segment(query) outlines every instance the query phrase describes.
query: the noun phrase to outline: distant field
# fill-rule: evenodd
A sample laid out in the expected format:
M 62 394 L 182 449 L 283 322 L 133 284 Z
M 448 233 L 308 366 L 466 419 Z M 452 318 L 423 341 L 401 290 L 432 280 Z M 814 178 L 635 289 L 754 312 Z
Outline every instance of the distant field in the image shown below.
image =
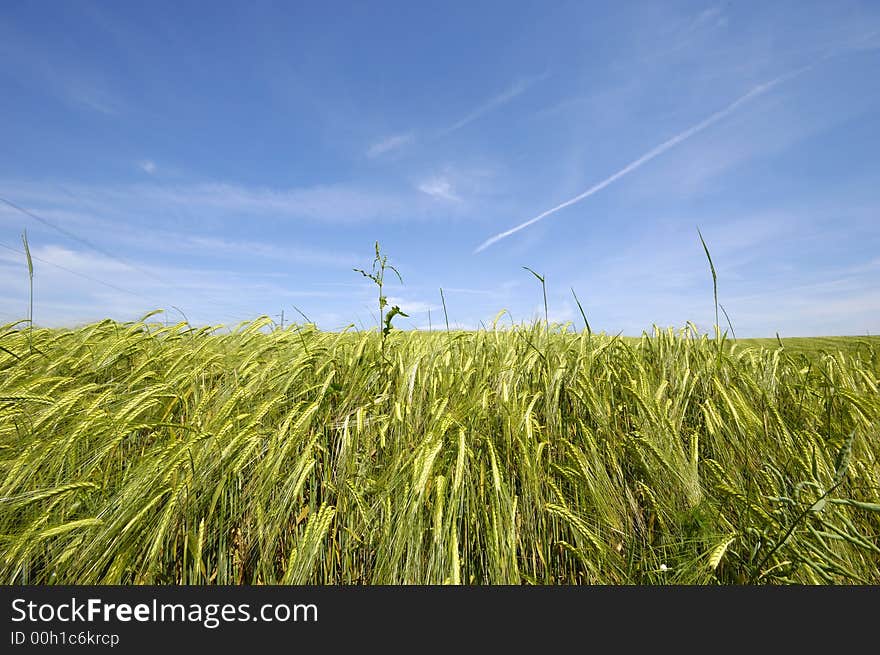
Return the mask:
M 846 355 L 853 355 L 860 354 L 869 356 L 872 349 L 880 351 L 880 336 L 842 336 L 820 337 L 804 337 L 768 338 L 755 338 L 734 340 L 728 335 L 725 340 L 725 347 L 729 348 L 735 344 L 737 349 L 750 348 L 763 348 L 769 350 L 774 350 L 779 348 L 781 342 L 786 353 L 794 355 L 802 354 L 811 357 L 824 354 L 830 354 L 835 355 L 840 352 Z M 630 337 L 623 337 L 630 343 L 634 344 L 638 342 L 640 338 Z
M 880 339 L 873 337 L 802 339 L 758 339 L 719 343 L 697 334 L 664 332 L 641 339 L 547 331 L 540 323 L 501 331 L 454 332 L 326 333 L 304 325 L 274 331 L 266 318 L 226 334 L 177 326 L 103 322 L 72 330 L 0 328 L 0 583 L 319 584 L 711 584 L 880 583 Z
M 824 353 L 835 354 L 842 352 L 847 355 L 853 355 L 859 353 L 863 355 L 870 355 L 871 349 L 880 350 L 880 336 L 840 336 L 836 337 L 797 337 L 781 338 L 782 345 L 788 353 L 795 354 L 815 355 Z M 738 343 L 743 346 L 752 346 L 772 349 L 780 347 L 776 338 L 765 339 L 740 339 Z

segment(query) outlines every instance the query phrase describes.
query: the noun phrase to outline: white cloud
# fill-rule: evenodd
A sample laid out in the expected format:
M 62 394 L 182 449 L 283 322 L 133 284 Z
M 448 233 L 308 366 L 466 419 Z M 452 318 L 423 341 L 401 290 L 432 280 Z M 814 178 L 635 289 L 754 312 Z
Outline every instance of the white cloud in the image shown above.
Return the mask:
M 444 129 L 440 133 L 440 135 L 446 135 L 462 128 L 492 111 L 507 104 L 525 92 L 535 83 L 545 78 L 546 74 L 545 75 L 526 79 L 518 80 L 504 91 L 485 102 L 458 121 Z
M 155 162 L 151 160 L 145 160 L 138 162 L 138 167 L 146 173 L 151 175 L 155 173 L 157 169 L 157 166 Z
M 89 79 L 81 77 L 77 79 L 73 78 L 66 78 L 60 83 L 67 101 L 74 105 L 110 116 L 118 114 L 122 108 L 122 103 L 106 84 L 96 79 Z
M 429 311 L 435 312 L 443 306 L 419 300 L 406 299 L 398 297 L 387 297 L 389 307 L 397 305 L 406 313 L 410 315 L 425 313 Z
M 454 192 L 451 182 L 445 177 L 440 176 L 428 179 L 422 182 L 418 186 L 418 190 L 432 197 L 439 198 L 446 200 L 456 201 L 461 200 Z
M 199 251 L 243 257 L 260 258 L 267 258 L 313 264 L 343 266 L 349 266 L 352 262 L 356 262 L 361 258 L 353 253 L 346 253 L 336 250 L 330 251 L 310 246 L 306 248 L 301 245 L 232 240 L 213 237 L 178 235 L 165 235 L 161 241 L 174 243 L 178 249 L 185 251 Z
M 576 311 L 574 305 L 568 299 L 562 300 L 550 301 L 548 315 L 551 325 L 555 323 L 560 324 L 574 321 L 576 318 L 580 320 L 579 312 Z M 535 316 L 543 317 L 543 305 L 534 310 Z
M 50 212 L 61 209 L 87 216 L 99 217 L 109 224 L 122 220 L 128 224 L 149 220 L 155 228 L 160 228 L 163 222 L 169 226 L 191 221 L 201 224 L 241 219 L 274 221 L 287 220 L 305 220 L 326 223 L 342 223 L 448 218 L 448 210 L 442 213 L 423 193 L 411 188 L 381 188 L 352 184 L 336 184 L 286 188 L 256 187 L 214 182 L 182 184 L 143 183 L 123 185 L 88 185 L 66 184 L 63 188 L 57 184 L 0 180 L 0 191 L 35 212 L 48 218 Z
M 367 151 L 367 156 L 371 158 L 375 158 L 392 151 L 400 149 L 410 144 L 414 141 L 414 135 L 411 133 L 395 135 L 388 137 L 371 145 Z
M 499 294 L 499 289 L 478 289 L 470 288 L 448 287 L 442 287 L 445 295 L 448 295 L 452 293 L 457 294 L 462 294 L 495 297 Z
M 101 235 L 96 240 L 112 242 L 114 248 L 123 247 L 141 252 L 206 256 L 216 259 L 221 258 L 268 259 L 322 266 L 348 267 L 362 258 L 359 254 L 341 251 L 337 248 L 322 248 L 310 243 L 286 239 L 269 242 L 265 241 L 217 237 L 212 235 L 182 232 L 175 229 L 165 230 L 155 227 L 142 228 L 132 222 L 122 222 L 104 216 L 116 214 L 117 208 L 113 206 L 99 210 L 100 214 L 91 213 L 87 210 L 75 211 L 48 209 L 35 209 L 37 215 L 56 225 L 63 226 L 76 234 Z M 7 206 L 0 204 L 0 225 L 19 228 L 23 217 L 20 213 Z M 60 254 L 59 264 L 66 266 L 74 262 L 65 262 L 67 258 L 76 256 L 72 250 L 58 253 L 44 253 L 48 255 Z M 43 240 L 56 238 L 58 233 L 45 231 L 42 227 L 36 226 L 44 235 Z M 124 210 L 119 207 L 120 215 Z
M 55 245 L 46 245 L 37 247 L 31 249 L 33 255 L 47 261 L 84 274 L 99 275 L 118 275 L 124 273 L 138 274 L 136 267 L 130 266 L 123 262 L 115 260 L 105 256 L 84 251 L 78 251 Z
M 483 103 L 459 120 L 435 133 L 432 138 L 445 136 L 459 130 L 489 113 L 509 103 L 527 91 L 531 86 L 547 77 L 546 73 L 539 76 L 521 79 L 516 81 L 506 89 Z M 416 138 L 413 132 L 392 135 L 374 143 L 368 148 L 366 153 L 369 158 L 376 158 L 390 152 L 399 150 L 415 142 Z
M 262 274 L 239 273 L 225 269 L 217 270 L 143 263 L 130 266 L 96 253 L 53 245 L 32 247 L 35 269 L 35 321 L 41 325 L 73 325 L 109 317 L 119 320 L 132 320 L 153 309 L 164 308 L 171 316 L 174 306 L 183 308 L 189 320 L 198 324 L 239 322 L 270 312 L 296 298 L 346 298 L 350 295 L 299 288 L 291 289 L 281 281 Z M 9 299 L 8 308 L 27 307 L 28 285 L 22 257 L 16 253 L 0 250 L 0 288 Z M 174 282 L 172 286 L 142 273 L 157 273 Z
M 110 79 L 104 70 L 84 64 L 75 47 L 75 41 L 51 39 L 46 31 L 42 35 L 37 31 L 30 34 L 26 30 L 14 29 L 11 23 L 0 22 L 0 59 L 4 64 L 4 71 L 14 75 L 19 83 L 47 92 L 72 107 L 110 115 L 118 114 L 126 105 L 114 89 Z
M 758 85 L 720 110 L 663 142 L 628 164 L 624 167 L 580 194 L 561 203 L 514 227 L 488 238 L 475 249 L 474 253 L 479 253 L 495 243 L 521 230 L 526 228 L 567 207 L 580 202 L 610 185 L 681 143 L 687 140 L 736 111 L 739 107 L 753 98 L 762 95 L 784 81 L 801 74 L 807 68 L 800 68 Z

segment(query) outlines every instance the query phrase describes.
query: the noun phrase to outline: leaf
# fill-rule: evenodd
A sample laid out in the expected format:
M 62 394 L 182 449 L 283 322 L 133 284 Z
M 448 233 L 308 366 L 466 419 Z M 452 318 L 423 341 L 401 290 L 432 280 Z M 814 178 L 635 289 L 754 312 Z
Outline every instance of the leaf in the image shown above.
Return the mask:
M 717 274 L 707 245 L 698 227 L 698 234 L 709 263 L 713 282 L 713 291 L 715 306 L 715 323 L 717 329 L 718 327 L 718 305 L 719 307 L 717 289 Z
M 13 357 L 17 360 L 21 361 L 21 357 L 16 354 L 10 350 L 0 345 L 0 349 Z
M 363 276 L 369 279 L 378 284 L 379 282 L 376 276 L 365 271 L 361 269 L 353 269 L 353 271 L 361 273 Z
M 581 315 L 585 323 L 586 328 L 589 336 L 591 336 L 591 328 L 586 316 L 583 308 L 573 288 L 570 288 L 575 300 Z
M 857 508 L 873 512 L 877 512 L 880 513 L 880 504 L 876 503 L 865 502 L 848 499 L 841 499 L 843 503 Z
M 522 268 L 532 273 L 537 279 L 543 283 L 545 282 L 545 278 L 537 273 L 533 270 L 527 266 L 523 266 Z
M 397 277 L 401 284 L 403 283 L 402 277 L 398 270 L 393 266 L 388 264 L 387 268 L 395 273 Z
M 409 315 L 403 312 L 400 307 L 395 305 L 386 314 L 384 322 L 383 335 L 387 336 L 393 328 L 391 322 L 394 317 L 398 315 L 404 317 L 409 317 Z

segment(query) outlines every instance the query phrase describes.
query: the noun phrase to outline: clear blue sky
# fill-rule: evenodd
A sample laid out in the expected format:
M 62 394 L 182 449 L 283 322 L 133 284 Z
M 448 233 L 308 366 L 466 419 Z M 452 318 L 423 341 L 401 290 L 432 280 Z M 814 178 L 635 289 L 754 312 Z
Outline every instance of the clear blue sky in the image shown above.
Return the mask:
M 28 2 L 4 0 L 0 13 L 0 196 L 41 217 L 44 222 L 0 205 L 0 322 L 22 318 L 27 312 L 27 276 L 19 234 L 26 228 L 35 262 L 35 322 L 63 326 L 106 317 L 129 321 L 154 308 L 177 306 L 195 323 L 230 322 L 299 308 L 324 328 L 374 324 L 374 293 L 351 268 L 369 266 L 376 239 L 404 276 L 388 293 L 411 316 L 400 327 L 423 328 L 443 323 L 439 287 L 444 289 L 451 323 L 474 328 L 506 308 L 516 323 L 543 314 L 540 286 L 523 265 L 546 275 L 551 319 L 583 326 L 569 289 L 577 291 L 594 329 L 635 335 L 653 325 L 682 326 L 688 319 L 707 331 L 714 321 L 711 278 L 697 233 L 700 226 L 718 270 L 720 299 L 740 336 L 880 333 L 880 4 L 873 2 L 600 3 L 596 2 L 202 3 Z

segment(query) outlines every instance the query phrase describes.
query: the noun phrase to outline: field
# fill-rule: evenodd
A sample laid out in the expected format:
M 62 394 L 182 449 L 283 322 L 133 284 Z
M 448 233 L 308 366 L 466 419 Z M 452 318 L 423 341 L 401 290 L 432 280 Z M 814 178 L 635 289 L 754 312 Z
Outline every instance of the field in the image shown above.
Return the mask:
M 769 584 L 880 583 L 880 338 L 733 342 L 687 330 L 659 331 L 638 340 L 549 328 L 543 323 L 469 332 L 322 332 L 307 324 L 275 330 L 267 317 L 227 332 L 156 323 L 149 318 L 133 323 L 102 322 L 71 330 L 0 327 L 0 583 L 317 584 Z

